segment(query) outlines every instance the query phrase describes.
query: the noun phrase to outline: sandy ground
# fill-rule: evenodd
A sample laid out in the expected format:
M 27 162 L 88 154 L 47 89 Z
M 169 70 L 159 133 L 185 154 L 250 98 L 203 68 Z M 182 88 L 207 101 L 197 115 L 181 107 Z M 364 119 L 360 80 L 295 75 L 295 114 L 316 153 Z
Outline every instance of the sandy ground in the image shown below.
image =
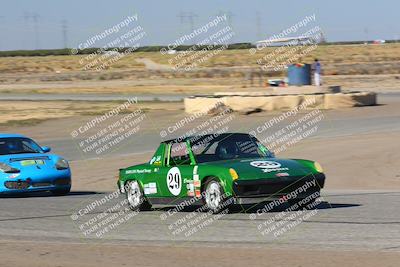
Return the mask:
M 275 49 L 271 47 L 252 55 L 245 49 L 224 51 L 201 64 L 199 68 L 189 72 L 171 71 L 168 62 L 177 55 L 163 55 L 158 52 L 143 52 L 133 53 L 112 64 L 110 68 L 102 71 L 83 71 L 86 55 L 76 55 L 36 57 L 0 57 L 0 93 L 78 94 L 86 93 L 129 94 L 188 94 L 211 93 L 217 91 L 241 91 L 245 88 L 259 86 L 250 90 L 262 90 L 269 79 L 282 78 L 286 76 L 286 71 L 263 73 L 260 80 L 260 67 L 256 62 Z M 344 45 L 320 46 L 310 54 L 302 58 L 302 62 L 312 62 L 315 57 L 319 58 L 323 65 L 324 72 L 323 81 L 324 85 L 340 85 L 345 89 L 358 90 L 393 91 L 398 90 L 399 75 L 400 44 L 387 44 L 378 46 L 372 45 Z M 249 81 L 252 75 L 253 82 Z M 166 66 L 161 68 L 156 66 Z
M 396 69 L 390 67 L 390 63 L 398 63 L 400 56 L 399 50 L 400 44 L 387 44 L 383 45 L 321 45 L 300 59 L 305 62 L 312 62 L 314 58 L 318 58 L 330 68 L 326 71 L 333 72 L 337 72 L 356 73 L 362 71 L 361 73 L 370 70 L 373 74 L 377 74 L 387 71 L 391 73 L 395 72 L 398 73 Z M 22 57 L 4 57 L 0 58 L 0 71 L 5 74 L 22 73 L 62 73 L 82 70 L 86 64 L 93 62 L 88 55 L 66 55 L 64 56 Z M 214 67 L 218 68 L 229 67 L 257 67 L 257 60 L 261 59 L 266 55 L 276 52 L 278 48 L 274 47 L 268 47 L 254 54 L 250 54 L 248 49 L 232 50 L 226 50 L 198 64 L 203 67 Z M 163 55 L 159 52 L 134 52 L 113 63 L 107 71 L 122 70 L 135 68 L 140 69 L 146 69 L 146 64 L 142 61 L 152 61 L 158 64 L 169 64 L 170 59 L 175 64 L 181 61 L 177 54 L 167 55 Z M 279 56 L 288 52 L 279 52 Z M 193 60 L 185 64 L 187 65 L 192 64 Z M 374 69 L 379 64 L 378 70 Z
M 218 77 L 212 78 L 201 78 L 197 77 L 185 78 L 171 78 L 155 77 L 150 79 L 140 77 L 133 79 L 100 80 L 78 81 L 52 81 L 42 82 L 38 81 L 19 83 L 12 82 L 8 83 L 0 83 L 0 93 L 39 94 L 151 94 L 185 94 L 189 95 L 198 94 L 210 94 L 220 91 L 234 92 L 250 90 L 253 91 L 262 91 L 266 88 L 264 84 L 270 79 L 277 79 L 283 77 L 265 76 L 260 87 L 258 78 L 254 78 L 253 85 L 245 78 L 230 77 L 222 78 Z M 323 76 L 323 81 L 324 85 L 331 86 L 341 85 L 343 90 L 354 90 L 384 92 L 387 91 L 398 91 L 398 86 L 400 79 L 400 74 L 382 74 L 380 75 L 327 75 Z
M 0 101 L 0 123 L 6 126 L 15 125 L 27 125 L 34 124 L 45 121 L 49 119 L 57 119 L 85 115 L 101 115 L 113 108 L 127 101 L 106 102 L 86 101 Z M 139 108 L 144 111 L 151 110 L 173 110 L 178 111 L 184 109 L 183 102 L 175 102 L 171 103 L 167 102 L 144 102 L 142 103 L 135 103 L 135 105 L 124 110 L 124 112 L 131 112 L 135 109 Z
M 0 253 L 1 261 L 0 266 L 12 266 L 17 267 L 21 266 L 42 267 L 52 266 L 67 267 L 78 266 L 87 267 L 96 266 L 100 267 L 111 266 L 215 266 L 223 267 L 234 266 L 294 266 L 298 267 L 313 266 L 335 267 L 340 266 L 367 267 L 383 266 L 397 267 L 400 259 L 400 254 L 395 252 L 353 251 L 306 250 L 292 249 L 288 250 L 268 248 L 244 248 L 198 247 L 188 247 L 178 246 L 174 247 L 100 244 L 88 244 L 44 242 L 14 242 L 0 241 Z

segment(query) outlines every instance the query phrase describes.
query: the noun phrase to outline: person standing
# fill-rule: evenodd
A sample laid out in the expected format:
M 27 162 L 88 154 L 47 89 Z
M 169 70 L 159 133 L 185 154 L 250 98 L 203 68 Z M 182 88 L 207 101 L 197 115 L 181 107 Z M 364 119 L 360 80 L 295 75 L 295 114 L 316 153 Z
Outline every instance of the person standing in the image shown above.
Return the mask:
M 314 72 L 314 82 L 316 86 L 320 86 L 321 84 L 321 80 L 322 68 L 321 64 L 318 59 L 315 59 L 312 68 Z

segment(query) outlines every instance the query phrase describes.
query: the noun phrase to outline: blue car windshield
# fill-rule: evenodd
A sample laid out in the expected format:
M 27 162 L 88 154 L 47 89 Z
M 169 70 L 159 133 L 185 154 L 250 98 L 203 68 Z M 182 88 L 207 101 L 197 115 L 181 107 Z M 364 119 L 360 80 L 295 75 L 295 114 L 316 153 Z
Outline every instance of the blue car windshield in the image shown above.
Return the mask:
M 0 155 L 18 154 L 27 153 L 43 153 L 41 147 L 32 140 L 28 138 L 22 138 L 16 137 L 18 138 L 0 138 Z

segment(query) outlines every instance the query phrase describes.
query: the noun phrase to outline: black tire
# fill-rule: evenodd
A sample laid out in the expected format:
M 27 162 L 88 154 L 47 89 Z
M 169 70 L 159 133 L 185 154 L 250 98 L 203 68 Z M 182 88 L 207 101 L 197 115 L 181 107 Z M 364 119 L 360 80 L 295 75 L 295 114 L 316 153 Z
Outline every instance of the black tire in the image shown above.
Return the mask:
M 51 193 L 55 196 L 64 196 L 69 194 L 71 189 L 72 188 L 65 188 L 63 189 L 59 189 L 51 190 Z
M 203 188 L 203 197 L 204 207 L 209 211 L 215 214 L 222 212 L 223 210 L 228 209 L 229 213 L 229 209 L 232 204 L 230 199 L 225 196 L 225 193 L 223 188 L 220 183 L 220 181 L 216 178 L 212 178 L 208 180 L 207 181 Z
M 151 210 L 151 205 L 147 200 L 144 194 L 143 190 L 140 185 L 140 183 L 135 180 L 129 180 L 125 185 L 125 193 L 127 200 L 129 208 L 134 211 L 140 211 Z

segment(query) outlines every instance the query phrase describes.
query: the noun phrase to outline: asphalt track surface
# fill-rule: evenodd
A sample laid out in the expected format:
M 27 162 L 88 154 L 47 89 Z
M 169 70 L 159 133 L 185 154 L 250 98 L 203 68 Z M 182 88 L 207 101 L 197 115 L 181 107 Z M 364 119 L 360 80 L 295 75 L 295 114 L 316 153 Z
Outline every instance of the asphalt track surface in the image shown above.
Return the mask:
M 61 154 L 69 160 L 80 160 L 93 158 L 143 153 L 153 151 L 157 148 L 161 140 L 165 139 L 169 139 L 184 135 L 187 131 L 192 129 L 209 118 L 201 118 L 197 119 L 163 138 L 159 135 L 162 130 L 167 131 L 169 127 L 185 117 L 185 115 L 175 116 L 176 112 L 165 111 L 163 114 L 157 114 L 158 118 L 154 119 L 150 113 L 141 125 L 141 128 L 138 134 L 128 142 L 122 144 L 114 149 L 102 154 L 98 155 L 94 153 L 83 153 L 77 144 L 89 136 L 89 134 L 84 134 L 73 139 L 69 133 L 91 120 L 87 118 L 80 121 L 68 121 L 59 126 L 65 128 L 65 132 L 64 136 L 54 139 L 46 137 L 40 137 L 38 141 L 42 144 L 53 148 L 53 152 Z M 342 136 L 347 136 L 378 132 L 400 131 L 400 121 L 398 115 L 387 112 L 382 116 L 363 116 L 362 114 L 364 109 L 373 109 L 376 107 L 361 107 L 353 110 L 358 114 L 354 116 L 348 116 L 347 111 L 337 111 L 331 110 L 323 111 L 324 117 L 322 121 L 318 123 L 318 129 L 317 133 L 307 138 L 328 138 Z M 229 132 L 248 132 L 255 129 L 280 113 L 277 112 L 273 114 L 260 113 L 251 115 L 251 119 L 245 115 L 235 115 L 234 119 L 229 122 Z M 378 94 L 378 102 L 384 110 L 389 103 L 391 107 L 400 103 L 400 93 Z M 270 127 L 269 132 L 274 132 L 305 114 L 304 110 L 303 112 L 282 122 L 274 125 Z M 44 132 L 42 136 L 47 136 Z
M 341 191 L 323 190 L 321 203 L 314 209 L 281 213 L 288 207 L 281 206 L 271 211 L 265 212 L 258 211 L 264 206 L 252 207 L 237 206 L 230 214 L 210 215 L 187 208 L 175 213 L 172 207 L 157 207 L 153 210 L 137 214 L 132 212 L 118 213 L 123 209 L 119 205 L 124 200 L 123 196 L 107 201 L 84 214 L 86 208 L 94 203 L 99 203 L 110 196 L 110 192 L 72 192 L 69 196 L 57 197 L 46 194 L 39 194 L 21 197 L 0 197 L 0 240 L 20 240 L 39 241 L 113 243 L 121 244 L 126 243 L 158 245 L 186 244 L 190 246 L 200 244 L 215 246 L 237 245 L 249 247 L 255 246 L 282 247 L 337 249 L 346 250 L 400 251 L 400 215 L 399 210 L 400 192 L 392 191 Z M 326 111 L 328 120 L 322 121 L 317 135 L 309 138 L 327 138 L 366 133 L 400 131 L 400 117 L 389 114 L 384 116 L 370 117 L 342 115 Z M 171 123 L 173 119 L 158 127 L 158 131 L 148 130 L 141 135 L 142 139 L 121 148 L 108 156 L 128 154 L 133 152 L 138 153 L 154 150 L 160 140 L 159 131 Z M 71 160 L 79 160 L 89 158 L 76 148 L 75 142 L 69 135 L 60 139 L 42 138 L 41 143 L 52 146 L 55 153 L 61 153 Z M 253 127 L 265 121 L 269 117 L 262 114 L 254 116 L 250 126 L 245 117 L 239 117 L 231 123 L 231 131 Z M 107 228 L 109 232 L 101 232 L 108 224 L 105 218 L 128 218 L 113 229 Z M 378 101 L 382 103 L 399 102 L 400 94 L 380 95 Z M 96 225 L 96 230 L 84 233 Z M 362 113 L 362 107 L 356 112 Z M 195 233 L 188 230 L 197 229 Z M 189 223 L 188 229 L 183 227 Z
M 39 195 L 20 198 L 1 198 L 0 215 L 0 235 L 3 240 L 25 240 L 73 242 L 140 243 L 155 245 L 171 245 L 178 244 L 195 245 L 201 243 L 212 246 L 265 246 L 281 248 L 292 247 L 307 249 L 317 248 L 322 249 L 400 251 L 400 216 L 398 209 L 400 202 L 400 192 L 366 191 L 323 191 L 322 202 L 314 209 L 281 212 L 288 207 L 282 206 L 267 212 L 259 211 L 264 206 L 248 207 L 236 206 L 230 214 L 212 215 L 188 208 L 175 213 L 172 207 L 160 207 L 153 210 L 137 213 L 128 211 L 124 214 L 108 210 L 125 199 L 121 196 L 95 208 L 88 214 L 72 217 L 80 211 L 84 209 L 90 204 L 105 198 L 109 193 L 76 192 L 68 196 L 58 197 Z M 130 216 L 127 220 L 105 233 L 98 231 L 84 233 L 89 227 L 97 224 L 93 218 L 107 219 L 117 215 L 121 217 Z M 282 232 L 274 231 L 266 232 L 264 225 L 275 226 L 279 229 L 287 229 Z M 198 232 L 180 231 L 185 223 L 191 223 L 190 229 L 197 229 Z M 101 223 L 99 229 L 104 229 L 107 224 Z M 99 216 L 106 211 L 107 217 Z M 292 227 L 296 221 L 300 222 Z

